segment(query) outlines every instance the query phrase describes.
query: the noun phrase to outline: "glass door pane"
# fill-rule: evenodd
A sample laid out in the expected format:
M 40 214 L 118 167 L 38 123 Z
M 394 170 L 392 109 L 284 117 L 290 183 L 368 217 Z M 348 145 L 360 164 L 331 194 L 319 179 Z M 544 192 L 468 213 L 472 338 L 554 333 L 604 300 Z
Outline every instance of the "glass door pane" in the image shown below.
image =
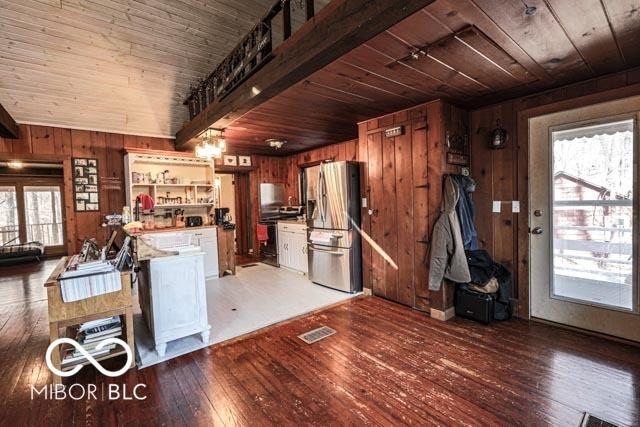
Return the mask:
M 634 119 L 605 122 L 584 126 L 552 131 L 552 190 L 553 221 L 552 262 L 553 266 L 551 296 L 589 304 L 601 305 L 631 310 L 633 306 L 633 199 Z
M 46 246 L 59 246 L 63 245 L 63 226 L 60 187 L 56 186 L 24 186 L 26 236 L 28 241 L 37 241 L 42 243 Z
M 11 244 L 20 243 L 19 234 L 19 215 L 17 201 L 16 187 L 12 186 L 0 186 L 0 246 L 11 242 Z

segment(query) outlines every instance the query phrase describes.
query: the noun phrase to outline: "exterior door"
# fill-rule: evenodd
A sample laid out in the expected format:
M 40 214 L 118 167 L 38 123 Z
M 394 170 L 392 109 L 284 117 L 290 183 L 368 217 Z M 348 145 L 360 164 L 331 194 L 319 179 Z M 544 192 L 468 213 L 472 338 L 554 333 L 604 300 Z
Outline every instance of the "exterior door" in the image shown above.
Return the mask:
M 638 136 L 637 132 L 640 108 L 640 96 L 530 119 L 530 126 L 530 247 L 530 300 L 532 316 L 538 318 L 640 342 L 640 321 L 638 302 Z
M 45 248 L 45 255 L 50 256 L 66 254 L 66 244 L 64 220 L 64 193 L 61 179 L 37 178 L 22 178 L 18 179 L 3 179 L 0 183 L 0 244 L 25 243 L 35 241 L 43 243 Z

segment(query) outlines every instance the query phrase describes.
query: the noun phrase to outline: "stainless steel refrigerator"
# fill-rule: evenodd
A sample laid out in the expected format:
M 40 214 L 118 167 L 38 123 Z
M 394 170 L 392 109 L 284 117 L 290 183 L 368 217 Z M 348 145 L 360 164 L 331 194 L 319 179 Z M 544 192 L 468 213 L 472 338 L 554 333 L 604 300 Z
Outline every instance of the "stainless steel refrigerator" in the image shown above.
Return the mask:
M 359 163 L 354 162 L 330 162 L 307 168 L 305 172 L 307 211 L 309 278 L 315 283 L 347 292 L 358 292 L 362 290 L 362 267 L 360 225 Z

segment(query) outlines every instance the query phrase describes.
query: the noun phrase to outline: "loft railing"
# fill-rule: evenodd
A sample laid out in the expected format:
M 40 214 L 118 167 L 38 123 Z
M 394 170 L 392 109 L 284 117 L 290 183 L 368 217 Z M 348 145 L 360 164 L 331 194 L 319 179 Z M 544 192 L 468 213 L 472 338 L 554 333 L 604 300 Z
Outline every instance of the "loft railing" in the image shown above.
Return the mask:
M 291 14 L 291 0 L 278 0 L 261 20 L 234 48 L 209 76 L 201 81 L 197 86 L 192 87 L 184 104 L 188 105 L 190 118 L 194 118 L 210 104 L 223 98 L 231 92 L 240 84 L 273 58 L 273 26 L 275 18 L 282 12 L 283 33 L 283 40 L 288 39 L 292 35 Z M 300 7 L 304 5 L 307 21 L 315 15 L 314 0 L 292 0 Z

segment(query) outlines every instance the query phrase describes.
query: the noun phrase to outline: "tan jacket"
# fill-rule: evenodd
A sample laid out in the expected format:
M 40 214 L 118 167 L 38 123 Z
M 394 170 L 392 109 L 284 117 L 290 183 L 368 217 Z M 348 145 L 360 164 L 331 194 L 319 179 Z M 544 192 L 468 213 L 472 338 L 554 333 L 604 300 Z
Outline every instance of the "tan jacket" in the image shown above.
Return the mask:
M 463 283 L 471 282 L 470 274 L 466 258 L 458 217 L 455 208 L 459 198 L 459 190 L 451 177 L 447 176 L 444 183 L 443 198 L 443 205 L 444 209 L 434 226 L 431 243 L 429 274 L 429 289 L 436 291 L 440 289 L 443 278 L 456 282 Z

